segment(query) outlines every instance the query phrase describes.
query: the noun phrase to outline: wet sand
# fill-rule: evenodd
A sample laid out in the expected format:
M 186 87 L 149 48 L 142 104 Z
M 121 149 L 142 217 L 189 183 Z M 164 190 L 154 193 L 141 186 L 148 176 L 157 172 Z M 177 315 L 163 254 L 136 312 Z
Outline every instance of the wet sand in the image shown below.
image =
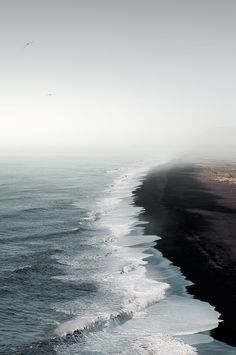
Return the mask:
M 181 164 L 167 165 L 150 172 L 144 181 L 141 187 L 136 190 L 136 204 L 145 208 L 142 218 L 149 222 L 146 226 L 146 233 L 159 235 L 162 239 L 157 241 L 156 247 L 169 259 L 176 265 L 180 267 L 183 274 L 195 284 L 188 287 L 188 291 L 197 298 L 210 303 L 221 313 L 222 321 L 218 328 L 212 331 L 212 337 L 236 347 L 236 216 L 236 164 L 211 162 L 207 161 L 199 161 L 193 164 Z

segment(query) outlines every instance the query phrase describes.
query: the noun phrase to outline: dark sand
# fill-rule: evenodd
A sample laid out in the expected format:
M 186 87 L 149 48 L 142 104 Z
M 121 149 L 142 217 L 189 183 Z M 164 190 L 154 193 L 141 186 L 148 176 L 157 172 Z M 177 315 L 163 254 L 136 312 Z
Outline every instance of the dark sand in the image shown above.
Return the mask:
M 135 192 L 137 205 L 144 207 L 145 211 L 142 217 L 149 222 L 146 226 L 146 233 L 159 235 L 163 238 L 157 241 L 157 248 L 176 265 L 180 267 L 183 274 L 195 284 L 188 287 L 188 291 L 197 298 L 208 302 L 219 311 L 224 322 L 220 323 L 219 327 L 212 331 L 212 337 L 236 347 L 236 165 L 202 162 L 197 164 L 191 164 L 166 166 L 150 173 L 144 181 L 141 187 Z

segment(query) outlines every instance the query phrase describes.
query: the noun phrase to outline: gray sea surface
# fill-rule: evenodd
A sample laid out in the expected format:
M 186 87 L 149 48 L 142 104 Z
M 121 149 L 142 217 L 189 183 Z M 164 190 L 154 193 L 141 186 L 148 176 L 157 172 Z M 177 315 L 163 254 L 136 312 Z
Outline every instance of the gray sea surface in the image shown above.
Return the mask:
M 209 335 L 209 330 L 217 326 L 219 314 L 209 304 L 194 299 L 186 292 L 186 287 L 189 283 L 182 274 L 180 269 L 174 266 L 153 247 L 158 236 L 143 236 L 144 224 L 138 219 L 142 209 L 133 204 L 133 192 L 152 166 L 160 164 L 161 160 L 149 162 L 120 159 L 107 161 L 88 159 L 79 160 L 73 159 L 63 163 L 53 162 L 0 162 L 0 312 L 0 354 L 164 354 L 235 354 L 234 349 L 212 339 Z

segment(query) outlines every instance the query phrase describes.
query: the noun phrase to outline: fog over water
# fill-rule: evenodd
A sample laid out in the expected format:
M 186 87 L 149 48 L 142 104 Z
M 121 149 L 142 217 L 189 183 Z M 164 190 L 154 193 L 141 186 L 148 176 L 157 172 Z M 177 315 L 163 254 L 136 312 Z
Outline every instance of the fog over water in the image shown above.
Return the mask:
M 10 153 L 14 154 L 44 152 L 116 150 L 149 149 L 158 145 L 183 147 L 192 144 L 213 145 L 213 149 L 229 145 L 231 149 L 235 139 L 235 102 L 236 76 L 235 63 L 236 3 L 232 0 L 220 1 L 216 0 L 192 1 L 187 0 L 171 1 L 108 0 L 62 1 L 9 0 L 0 2 L 1 79 L 0 92 L 0 115 L 1 119 L 0 142 L 1 155 Z

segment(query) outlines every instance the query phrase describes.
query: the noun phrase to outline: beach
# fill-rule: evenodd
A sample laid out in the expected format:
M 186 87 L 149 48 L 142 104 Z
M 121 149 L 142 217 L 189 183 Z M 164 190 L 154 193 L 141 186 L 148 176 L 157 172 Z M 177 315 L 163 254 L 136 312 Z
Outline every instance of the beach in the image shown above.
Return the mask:
M 188 292 L 196 298 L 210 303 L 221 315 L 222 322 L 210 333 L 214 338 L 236 347 L 236 324 L 235 320 L 236 316 L 235 306 L 236 298 L 236 285 L 235 281 L 236 271 L 236 162 L 199 160 L 192 162 L 177 162 L 153 169 L 144 180 L 141 186 L 136 189 L 135 193 L 137 206 L 145 207 L 141 218 L 148 222 L 145 228 L 145 234 L 154 234 L 162 238 L 156 242 L 156 247 L 167 258 L 173 262 L 193 284 L 188 287 Z

